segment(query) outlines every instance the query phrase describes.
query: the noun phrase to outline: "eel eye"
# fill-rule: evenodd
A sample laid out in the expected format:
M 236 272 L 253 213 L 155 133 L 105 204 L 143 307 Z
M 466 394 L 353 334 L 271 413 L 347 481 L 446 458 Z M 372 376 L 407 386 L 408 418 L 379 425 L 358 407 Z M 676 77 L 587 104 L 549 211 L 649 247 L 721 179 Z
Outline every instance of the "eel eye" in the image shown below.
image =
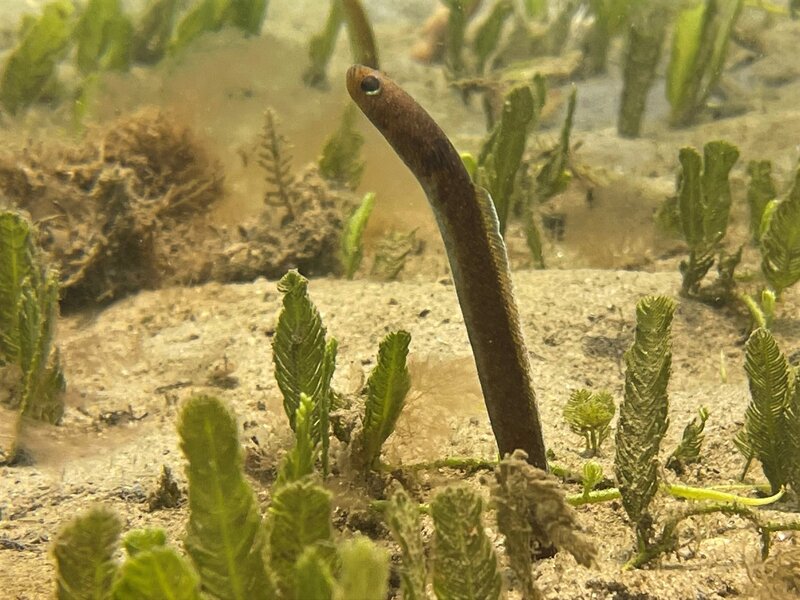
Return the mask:
M 370 96 L 379 94 L 381 91 L 381 86 L 380 81 L 376 76 L 368 75 L 361 80 L 360 87 L 365 94 Z

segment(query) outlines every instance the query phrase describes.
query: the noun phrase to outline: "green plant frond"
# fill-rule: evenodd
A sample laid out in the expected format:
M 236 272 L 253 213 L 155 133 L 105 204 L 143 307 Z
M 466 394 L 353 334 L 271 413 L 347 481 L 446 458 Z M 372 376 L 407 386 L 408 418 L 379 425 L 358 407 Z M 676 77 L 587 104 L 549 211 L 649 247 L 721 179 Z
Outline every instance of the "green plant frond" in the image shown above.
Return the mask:
M 359 205 L 345 223 L 342 239 L 341 252 L 345 275 L 348 279 L 352 279 L 361 264 L 363 256 L 363 234 L 370 216 L 374 208 L 376 195 L 372 192 L 365 194 Z
M 295 427 L 295 416 L 300 400 L 300 394 L 304 393 L 318 402 L 328 394 L 326 378 L 326 332 L 318 311 L 308 296 L 307 289 L 308 281 L 295 270 L 291 270 L 278 282 L 278 290 L 284 294 L 282 310 L 279 317 L 273 341 L 273 358 L 275 366 L 275 377 L 284 399 L 284 408 L 293 431 Z
M 661 442 L 668 427 L 668 395 L 667 390 L 671 366 L 671 351 L 670 328 L 676 305 L 672 299 L 664 296 L 648 296 L 637 302 L 635 340 L 625 355 L 626 373 L 624 400 L 620 406 L 616 437 L 615 470 L 624 507 L 631 520 L 639 524 L 658 488 L 657 473 L 658 466 L 657 457 Z
M 761 240 L 762 256 L 761 268 L 764 275 L 778 297 L 783 290 L 800 280 L 800 168 L 797 168 L 793 186 L 787 197 L 777 203 L 771 211 L 765 210 L 765 218 L 770 213 L 769 220 Z
M 113 600 L 200 600 L 202 596 L 200 590 L 200 580 L 189 562 L 178 554 L 172 547 L 153 547 L 128 558 L 119 570 L 119 575 L 114 583 L 112 594 Z
M 505 232 L 507 221 L 513 209 L 512 202 L 516 175 L 521 163 L 529 131 L 537 116 L 535 102 L 530 86 L 522 85 L 514 88 L 506 95 L 500 120 L 482 147 L 478 159 L 478 184 L 488 190 L 493 200 L 498 218 L 501 235 Z
M 166 534 L 163 529 L 149 528 L 134 529 L 125 534 L 122 541 L 125 550 L 129 556 L 134 556 L 141 552 L 159 547 L 166 546 Z
M 360 152 L 364 142 L 364 138 L 355 128 L 357 112 L 355 104 L 348 104 L 343 114 L 340 126 L 325 142 L 319 162 L 320 174 L 326 179 L 347 187 L 351 189 L 356 189 L 361 181 L 365 163 L 360 157 Z
M 585 463 L 582 470 L 582 486 L 584 495 L 588 495 L 604 478 L 604 472 L 602 466 L 595 462 L 591 461 Z
M 68 49 L 73 28 L 71 17 L 75 9 L 71 0 L 54 0 L 45 5 L 39 18 L 25 29 L 17 46 L 6 59 L 0 78 L 0 106 L 13 115 L 37 101 L 55 76 L 56 66 Z
M 263 22 L 266 16 L 268 0 L 231 0 L 228 13 L 231 24 L 247 34 L 256 36 L 260 33 Z
M 750 178 L 747 191 L 747 202 L 750 212 L 750 227 L 753 241 L 759 241 L 761 236 L 761 230 L 760 226 L 767 204 L 777 197 L 777 189 L 772 174 L 772 163 L 768 160 L 750 161 L 747 168 L 747 173 Z
M 475 34 L 472 45 L 477 59 L 477 72 L 482 74 L 490 56 L 494 53 L 498 46 L 503 28 L 507 20 L 514 12 L 514 7 L 511 0 L 500 0 L 493 5 L 491 12 L 488 15 L 478 27 Z
M 124 14 L 120 0 L 89 0 L 75 27 L 74 36 L 77 45 L 76 56 L 76 63 L 80 71 L 86 75 L 105 68 L 125 70 L 130 66 L 130 51 L 133 28 L 128 17 Z
M 709 416 L 709 410 L 702 406 L 698 411 L 697 416 L 692 419 L 686 426 L 683 431 L 682 440 L 667 460 L 666 466 L 677 473 L 681 473 L 686 465 L 699 462 L 700 452 L 704 437 L 703 431 L 707 420 Z
M 169 40 L 173 30 L 179 6 L 179 0 L 154 0 L 146 8 L 134 27 L 131 52 L 134 61 L 147 64 L 155 64 L 163 58 L 168 48 Z
M 707 245 L 716 245 L 722 240 L 727 229 L 731 203 L 729 176 L 730 171 L 739 158 L 739 150 L 733 145 L 724 141 L 711 141 L 704 146 L 704 155 L 702 181 L 703 203 L 703 232 L 704 240 Z
M 792 382 L 786 417 L 787 428 L 786 435 L 786 442 L 788 450 L 788 465 L 789 463 L 788 475 L 790 484 L 796 495 L 800 489 L 800 369 L 795 366 L 792 370 Z
M 393 431 L 411 385 L 409 372 L 406 364 L 411 337 L 408 332 L 401 330 L 387 334 L 380 344 L 376 366 L 371 373 L 367 383 L 367 395 L 363 425 L 363 458 L 367 467 L 371 467 L 379 457 L 382 445 Z
M 433 561 L 433 587 L 437 598 L 448 599 L 491 600 L 500 598 L 502 585 L 496 555 L 482 523 L 482 502 L 479 496 L 465 487 L 449 487 L 438 493 L 431 503 L 431 514 L 435 525 Z
M 201 0 L 183 16 L 177 26 L 174 37 L 169 50 L 174 53 L 179 52 L 184 49 L 192 42 L 206 32 L 219 31 L 225 23 L 227 10 L 230 4 L 229 0 Z
M 755 457 L 761 462 L 764 473 L 771 485 L 773 493 L 777 491 L 788 482 L 790 460 L 787 433 L 787 411 L 789 403 L 790 387 L 793 383 L 789 365 L 770 332 L 764 329 L 757 329 L 752 333 L 745 346 L 745 369 L 748 375 L 751 398 L 745 417 L 745 426 L 747 433 L 747 440 Z
M 400 569 L 401 587 L 404 600 L 426 600 L 427 566 L 424 546 L 421 536 L 421 523 L 419 507 L 413 502 L 408 494 L 404 489 L 400 488 L 390 497 L 385 515 L 387 524 L 395 541 L 400 547 L 402 555 L 402 561 Z
M 195 396 L 186 403 L 181 412 L 178 428 L 182 449 L 188 461 L 187 471 L 190 514 L 184 544 L 200 576 L 204 590 L 214 597 L 242 600 L 271 597 L 270 584 L 262 557 L 264 540 L 258 504 L 253 491 L 243 472 L 243 454 L 239 441 L 236 421 L 232 413 L 216 398 L 205 396 Z
M 108 598 L 117 569 L 114 557 L 119 541 L 121 523 L 116 514 L 106 508 L 94 508 L 77 517 L 61 530 L 57 536 L 52 550 L 57 564 L 57 586 L 56 595 L 59 600 L 77 600 L 87 598 Z
M 573 392 L 565 405 L 563 413 L 565 419 L 573 432 L 584 437 L 586 444 L 586 449 L 593 454 L 597 453 L 601 444 L 608 436 L 610 432 L 610 423 L 615 413 L 616 409 L 613 398 L 610 393 L 603 391 L 595 393 L 585 389 L 580 389 Z
M 35 250 L 33 245 L 31 227 L 28 221 L 17 213 L 3 210 L 0 214 L 0 352 L 5 361 L 17 361 L 20 350 L 19 345 L 19 304 L 24 284 L 38 286 L 40 274 L 36 270 Z
M 334 596 L 335 584 L 328 559 L 322 555 L 319 548 L 315 546 L 308 546 L 303 550 L 294 567 L 294 576 L 295 588 L 288 593 L 287 598 L 293 598 L 297 600 L 332 600 Z
M 341 565 L 341 573 L 334 600 L 383 600 L 387 597 L 389 574 L 389 558 L 386 552 L 366 537 L 360 536 L 346 541 L 339 546 L 338 552 Z
M 535 196 L 538 203 L 542 203 L 565 190 L 572 177 L 569 167 L 570 139 L 575 108 L 576 106 L 577 88 L 573 87 L 568 100 L 567 111 L 561 131 L 559 144 L 551 153 L 537 175 Z
M 299 480 L 313 473 L 314 461 L 317 455 L 316 446 L 312 437 L 311 424 L 313 409 L 313 402 L 310 397 L 301 392 L 300 405 L 296 413 L 295 432 L 295 446 L 286 456 L 279 471 L 276 483 L 276 488 L 286 483 Z
M 308 51 L 311 64 L 303 74 L 303 82 L 309 86 L 324 89 L 328 87 L 327 74 L 327 66 L 332 56 L 341 27 L 344 22 L 344 12 L 341 2 L 331 2 L 329 12 L 322 30 L 310 38 L 308 45 Z
M 269 540 L 270 565 L 277 579 L 279 588 L 286 594 L 290 592 L 295 583 L 293 575 L 295 564 L 307 547 L 313 546 L 317 547 L 321 556 L 330 563 L 333 557 L 331 518 L 331 494 L 308 479 L 289 483 L 279 488 L 273 497 L 269 510 Z

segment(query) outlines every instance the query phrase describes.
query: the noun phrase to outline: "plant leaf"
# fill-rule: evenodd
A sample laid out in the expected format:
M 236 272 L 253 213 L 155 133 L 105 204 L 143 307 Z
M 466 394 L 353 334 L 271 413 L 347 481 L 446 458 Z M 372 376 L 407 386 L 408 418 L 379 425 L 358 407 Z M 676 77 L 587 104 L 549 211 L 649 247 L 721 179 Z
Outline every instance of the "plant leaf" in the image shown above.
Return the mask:
M 141 529 L 134 529 L 125 534 L 122 541 L 125 549 L 129 556 L 134 556 L 141 552 L 159 547 L 166 546 L 166 534 L 163 529 L 147 528 Z
M 365 164 L 359 155 L 365 139 L 355 128 L 357 110 L 354 104 L 348 104 L 345 110 L 339 127 L 325 142 L 319 162 L 320 174 L 326 179 L 353 189 L 357 188 L 361 180 Z
M 313 409 L 313 402 L 306 394 L 301 393 L 300 405 L 296 413 L 295 446 L 286 456 L 279 472 L 276 483 L 276 488 L 286 483 L 299 480 L 313 472 L 314 461 L 317 455 L 316 448 L 310 429 Z
M 317 547 L 322 557 L 329 563 L 333 555 L 331 521 L 331 495 L 323 488 L 307 479 L 288 483 L 279 488 L 273 497 L 269 510 L 270 518 L 269 548 L 271 565 L 283 594 L 289 594 L 295 585 L 294 576 L 294 565 L 307 547 Z
M 172 547 L 153 547 L 128 558 L 122 566 L 113 588 L 113 600 L 198 600 L 202 598 L 200 591 L 200 580 L 189 562 L 178 554 Z
M 704 437 L 703 433 L 705 424 L 709 416 L 709 412 L 705 407 L 701 407 L 698 411 L 697 416 L 692 419 L 686 426 L 683 431 L 682 440 L 667 460 L 666 466 L 679 474 L 683 472 L 685 465 L 699 462 L 700 452 Z
M 363 256 L 363 233 L 375 204 L 375 194 L 371 192 L 365 194 L 361 202 L 345 223 L 342 238 L 341 252 L 345 275 L 348 279 L 352 279 L 361 264 Z
M 38 99 L 54 77 L 56 66 L 66 52 L 69 45 L 72 32 L 72 24 L 70 18 L 74 10 L 73 4 L 68 0 L 56 0 L 45 5 L 39 18 L 25 30 L 18 45 L 11 53 L 5 63 L 0 81 L 0 104 L 12 115 L 27 107 Z
M 101 599 L 108 598 L 117 568 L 114 558 L 118 543 L 122 524 L 116 514 L 106 508 L 94 508 L 76 518 L 60 531 L 54 543 L 53 553 L 57 563 L 57 589 L 56 593 L 58 600 Z
M 482 501 L 478 495 L 465 487 L 449 487 L 438 493 L 431 503 L 431 513 L 435 527 L 435 549 L 433 555 L 433 586 L 436 597 L 445 600 L 491 600 L 500 598 L 502 585 L 495 552 L 482 524 Z
M 777 197 L 777 191 L 772 175 L 772 163 L 768 160 L 750 161 L 746 170 L 750 178 L 747 193 L 747 201 L 750 211 L 750 227 L 753 241 L 759 241 L 761 236 L 761 223 L 767 204 Z
M 107 68 L 126 71 L 130 64 L 133 29 L 131 22 L 124 13 L 119 0 L 89 0 L 76 25 L 73 36 L 77 44 L 76 63 L 80 71 L 85 75 Z
M 637 321 L 634 342 L 625 355 L 626 375 L 624 399 L 620 407 L 616 436 L 615 469 L 624 508 L 632 521 L 638 525 L 642 524 L 647 509 L 658 488 L 657 473 L 658 466 L 657 457 L 661 442 L 668 427 L 668 385 L 671 367 L 671 350 L 670 329 L 676 303 L 666 296 L 648 296 L 637 302 L 636 317 Z
M 400 569 L 401 587 L 403 600 L 427 600 L 426 590 L 427 574 L 427 568 L 424 545 L 421 536 L 421 524 L 419 508 L 411 499 L 404 489 L 400 488 L 390 497 L 385 517 L 388 526 L 395 541 L 400 547 L 402 554 L 402 561 Z
M 307 546 L 296 562 L 294 575 L 295 587 L 288 595 L 297 600 L 331 600 L 333 596 L 335 583 L 328 560 L 322 556 L 319 548 L 315 546 Z
M 479 26 L 475 34 L 473 42 L 473 47 L 477 60 L 477 71 L 479 74 L 483 73 L 487 60 L 497 48 L 504 25 L 507 20 L 514 12 L 514 7 L 511 0 L 499 0 L 492 8 L 490 13 Z
M 243 472 L 243 459 L 235 418 L 219 399 L 207 396 L 195 396 L 188 401 L 181 412 L 178 428 L 182 449 L 188 460 L 187 472 L 190 515 L 185 540 L 185 547 L 200 576 L 204 590 L 216 598 L 243 600 L 272 597 L 271 587 L 262 557 L 264 539 L 258 505 L 254 494 Z
M 761 462 L 764 473 L 771 485 L 773 494 L 789 481 L 789 449 L 787 445 L 787 416 L 790 388 L 790 368 L 786 359 L 769 331 L 765 329 L 757 329 L 752 333 L 745 346 L 745 369 L 748 375 L 751 399 L 746 412 L 744 426 L 747 433 L 747 440 L 755 457 Z
M 782 291 L 800 280 L 800 167 L 796 172 L 793 186 L 787 197 L 777 203 L 772 211 L 761 242 L 762 250 L 762 258 L 761 267 L 765 277 L 778 297 Z
M 367 382 L 367 397 L 363 422 L 363 451 L 364 463 L 368 468 L 373 466 L 380 455 L 382 445 L 393 431 L 411 385 L 409 371 L 406 363 L 411 336 L 408 332 L 400 330 L 388 334 L 381 342 L 378 353 L 377 362 Z
M 339 556 L 341 563 L 341 573 L 335 596 L 335 600 L 383 600 L 387 597 L 389 573 L 389 558 L 386 552 L 366 537 L 360 536 L 344 541 L 339 547 Z

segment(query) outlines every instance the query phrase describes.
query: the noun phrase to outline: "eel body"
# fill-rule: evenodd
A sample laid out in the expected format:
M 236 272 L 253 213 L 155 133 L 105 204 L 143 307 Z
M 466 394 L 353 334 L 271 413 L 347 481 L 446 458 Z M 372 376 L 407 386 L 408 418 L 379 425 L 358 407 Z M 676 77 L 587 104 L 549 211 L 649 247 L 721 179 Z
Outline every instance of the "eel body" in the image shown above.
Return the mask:
M 529 359 L 520 328 L 518 311 L 513 295 L 509 265 L 493 205 L 488 193 L 473 184 L 457 152 L 443 131 L 423 108 L 399 86 L 383 73 L 361 65 L 354 65 L 347 72 L 347 89 L 354 101 L 386 139 L 419 181 L 430 203 L 444 241 L 458 298 L 464 318 L 489 416 L 501 456 L 520 448 L 527 453 L 529 462 L 542 469 L 547 469 L 545 449 L 532 381 Z

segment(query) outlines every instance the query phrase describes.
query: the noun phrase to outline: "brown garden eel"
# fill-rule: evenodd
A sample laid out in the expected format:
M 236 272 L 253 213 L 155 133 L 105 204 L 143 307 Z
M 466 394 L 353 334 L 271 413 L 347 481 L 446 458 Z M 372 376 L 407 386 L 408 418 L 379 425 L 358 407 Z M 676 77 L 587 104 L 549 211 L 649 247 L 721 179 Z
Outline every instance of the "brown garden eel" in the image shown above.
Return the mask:
M 547 469 L 545 449 L 534 391 L 528 355 L 521 332 L 506 252 L 492 201 L 487 192 L 473 184 L 457 152 L 441 128 L 414 99 L 383 73 L 361 65 L 354 65 L 347 72 L 347 88 L 354 101 L 390 144 L 418 180 L 426 194 L 439 226 L 448 257 L 458 298 L 471 344 L 488 413 L 501 456 L 520 448 L 526 452 L 530 463 L 542 469 Z

